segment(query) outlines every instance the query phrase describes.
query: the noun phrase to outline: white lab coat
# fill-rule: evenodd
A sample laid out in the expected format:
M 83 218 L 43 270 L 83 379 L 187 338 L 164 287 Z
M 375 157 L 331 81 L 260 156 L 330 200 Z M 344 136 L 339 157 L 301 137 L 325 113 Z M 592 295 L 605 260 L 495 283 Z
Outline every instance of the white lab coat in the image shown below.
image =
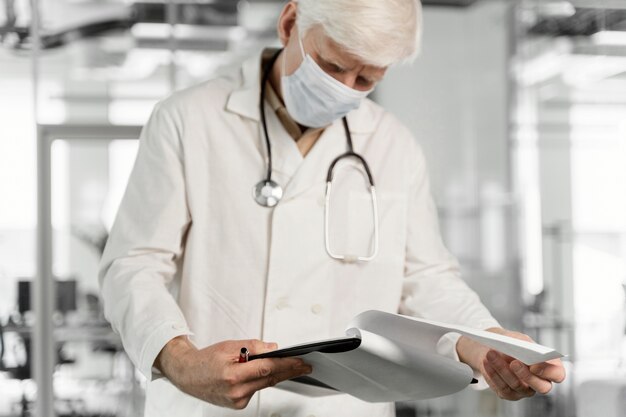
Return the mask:
M 423 154 L 409 131 L 394 117 L 369 100 L 348 115 L 355 148 L 368 161 L 377 186 L 381 246 L 377 258 L 366 264 L 345 264 L 330 258 L 325 251 L 323 228 L 325 178 L 331 161 L 347 149 L 341 120 L 328 127 L 305 159 L 266 102 L 274 165 L 273 178 L 284 187 L 284 199 L 273 209 L 258 206 L 252 197 L 252 187 L 265 176 L 266 152 L 258 114 L 260 58 L 256 56 L 231 76 L 213 80 L 178 93 L 159 103 L 142 132 L 137 160 L 102 260 L 100 278 L 106 316 L 120 336 L 131 359 L 148 379 L 146 416 L 187 417 L 216 416 L 394 416 L 393 404 L 369 404 L 345 395 L 323 398 L 307 398 L 275 388 L 258 392 L 244 411 L 234 411 L 207 404 L 181 393 L 168 381 L 153 374 L 152 365 L 159 351 L 171 338 L 186 334 L 201 348 L 224 340 L 258 338 L 284 345 L 340 336 L 351 318 L 364 310 L 376 309 L 484 328 L 499 325 L 460 278 L 458 264 L 442 244 Z M 338 166 L 331 204 L 331 244 L 338 253 L 367 254 L 371 245 L 372 223 L 369 195 L 358 164 L 348 161 Z M 440 342 L 441 351 L 454 357 L 454 337 L 450 336 Z

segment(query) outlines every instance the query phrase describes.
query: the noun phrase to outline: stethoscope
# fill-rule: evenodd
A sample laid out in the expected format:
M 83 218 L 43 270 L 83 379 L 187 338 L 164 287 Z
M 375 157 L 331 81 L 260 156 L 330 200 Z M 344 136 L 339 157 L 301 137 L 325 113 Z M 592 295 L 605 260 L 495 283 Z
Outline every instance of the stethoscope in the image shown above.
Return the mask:
M 334 159 L 328 169 L 326 183 L 324 217 L 324 234 L 326 251 L 331 258 L 350 263 L 371 261 L 375 258 L 378 252 L 379 233 L 377 200 L 373 176 L 368 164 L 364 158 L 353 150 L 353 144 L 347 118 L 343 116 L 342 120 L 345 132 L 348 150 Z M 336 254 L 331 248 L 329 236 L 330 201 L 335 167 L 340 160 L 352 158 L 360 162 L 365 171 L 369 184 L 374 222 L 374 238 L 373 247 L 369 255 L 363 256 L 348 254 Z M 283 197 L 283 189 L 279 184 L 272 180 L 272 160 L 271 145 L 268 132 L 264 102 L 267 82 L 274 64 L 282 51 L 282 49 L 274 54 L 264 69 L 262 81 L 259 106 L 267 153 L 267 166 L 266 177 L 253 187 L 253 198 L 261 206 L 270 208 L 276 206 Z

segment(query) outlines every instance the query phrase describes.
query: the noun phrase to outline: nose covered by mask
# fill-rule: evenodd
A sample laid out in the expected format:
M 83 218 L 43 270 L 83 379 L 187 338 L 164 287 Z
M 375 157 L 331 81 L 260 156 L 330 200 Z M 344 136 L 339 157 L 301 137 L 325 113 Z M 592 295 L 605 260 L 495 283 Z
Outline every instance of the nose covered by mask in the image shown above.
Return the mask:
M 285 63 L 286 57 L 283 58 L 283 64 L 281 82 L 283 97 L 287 111 L 296 122 L 302 125 L 315 128 L 327 126 L 346 115 L 353 110 L 359 108 L 361 101 L 373 90 L 365 91 L 358 91 L 347 86 L 326 73 L 313 59 L 310 55 L 305 53 L 300 36 L 297 36 L 301 52 L 304 59 L 298 69 L 291 75 L 285 75 Z

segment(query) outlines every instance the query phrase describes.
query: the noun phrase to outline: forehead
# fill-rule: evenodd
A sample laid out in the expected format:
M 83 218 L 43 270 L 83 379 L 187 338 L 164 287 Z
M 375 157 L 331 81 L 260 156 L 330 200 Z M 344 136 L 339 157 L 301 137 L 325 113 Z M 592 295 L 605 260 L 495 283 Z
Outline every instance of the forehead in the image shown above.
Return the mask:
M 362 58 L 349 52 L 346 48 L 336 42 L 328 36 L 320 26 L 315 26 L 308 31 L 305 37 L 306 40 L 309 40 L 314 45 L 315 51 L 322 59 L 341 64 L 348 67 L 364 67 L 368 69 L 378 71 L 385 70 L 385 68 L 374 66 L 369 64 Z

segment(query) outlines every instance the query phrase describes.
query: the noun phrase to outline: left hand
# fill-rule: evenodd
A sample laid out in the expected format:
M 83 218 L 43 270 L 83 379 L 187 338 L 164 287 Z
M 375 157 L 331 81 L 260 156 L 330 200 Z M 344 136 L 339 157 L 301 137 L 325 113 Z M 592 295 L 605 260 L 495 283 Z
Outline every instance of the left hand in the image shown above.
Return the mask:
M 493 391 L 501 398 L 515 401 L 535 395 L 535 393 L 546 394 L 552 389 L 552 384 L 562 382 L 565 378 L 565 370 L 560 360 L 556 359 L 534 365 L 528 366 L 517 360 L 483 345 L 468 338 L 462 336 L 457 343 L 457 352 L 461 360 L 481 373 Z M 533 342 L 531 338 L 524 334 L 499 328 L 493 328 L 488 331 L 523 340 Z

